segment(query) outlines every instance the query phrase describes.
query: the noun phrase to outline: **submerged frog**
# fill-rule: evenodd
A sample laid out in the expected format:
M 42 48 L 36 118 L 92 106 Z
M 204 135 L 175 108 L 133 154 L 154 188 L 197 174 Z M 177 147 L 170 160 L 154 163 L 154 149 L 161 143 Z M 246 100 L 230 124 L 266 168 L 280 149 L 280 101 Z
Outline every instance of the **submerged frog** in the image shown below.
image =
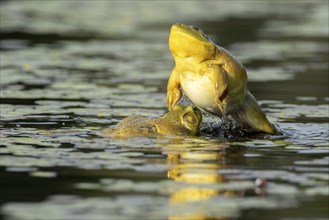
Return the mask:
M 200 29 L 196 27 L 183 24 L 174 24 L 171 29 L 169 40 L 169 46 L 175 61 L 175 67 L 172 72 L 169 79 L 167 89 L 167 102 L 169 110 L 173 109 L 182 96 L 181 88 L 187 97 L 196 105 L 205 111 L 221 117 L 231 115 L 242 127 L 254 130 L 273 134 L 277 132 L 276 128 L 271 124 L 253 96 L 247 89 L 247 75 L 244 66 L 232 55 L 226 50 L 218 46 Z
M 195 107 L 189 106 L 185 108 L 181 105 L 176 105 L 172 110 L 167 113 L 163 116 L 159 118 L 149 118 L 141 116 L 131 116 L 124 119 L 115 126 L 117 127 L 105 129 L 105 136 L 126 138 L 133 137 L 150 137 L 158 135 L 194 135 L 198 133 L 200 129 L 202 121 L 202 115 L 199 109 Z

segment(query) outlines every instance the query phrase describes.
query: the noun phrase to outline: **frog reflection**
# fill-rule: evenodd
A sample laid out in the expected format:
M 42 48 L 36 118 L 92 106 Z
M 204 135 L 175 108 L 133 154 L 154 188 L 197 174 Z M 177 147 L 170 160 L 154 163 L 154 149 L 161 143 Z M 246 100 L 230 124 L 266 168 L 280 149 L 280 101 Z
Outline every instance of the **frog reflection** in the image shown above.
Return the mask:
M 124 138 L 139 137 L 153 137 L 159 135 L 194 135 L 198 133 L 200 129 L 202 122 L 202 115 L 199 109 L 195 107 L 189 106 L 185 108 L 181 105 L 176 105 L 171 111 L 167 113 L 163 116 L 159 118 L 149 118 L 141 116 L 134 116 L 128 117 L 119 122 L 115 128 L 108 128 L 104 130 L 105 136 L 114 137 Z
M 225 160 L 227 156 L 220 152 L 208 151 L 197 152 L 189 151 L 187 152 L 172 154 L 168 154 L 167 163 L 173 166 L 168 172 L 168 178 L 172 179 L 178 182 L 186 183 L 190 186 L 178 190 L 172 193 L 169 201 L 171 206 L 178 209 L 192 203 L 199 202 L 205 202 L 210 199 L 215 198 L 222 197 L 226 198 L 231 197 L 241 197 L 244 192 L 233 190 L 219 190 L 215 188 L 219 184 L 223 184 L 227 182 L 224 176 L 218 172 L 221 169 L 229 168 Z M 184 213 L 178 211 L 171 214 L 169 218 L 170 220 L 183 219 L 187 219 L 191 220 L 198 219 L 230 219 L 225 217 L 225 212 L 222 216 L 210 216 L 201 207 L 200 210 L 194 209 Z M 244 158 L 238 152 L 236 159 Z

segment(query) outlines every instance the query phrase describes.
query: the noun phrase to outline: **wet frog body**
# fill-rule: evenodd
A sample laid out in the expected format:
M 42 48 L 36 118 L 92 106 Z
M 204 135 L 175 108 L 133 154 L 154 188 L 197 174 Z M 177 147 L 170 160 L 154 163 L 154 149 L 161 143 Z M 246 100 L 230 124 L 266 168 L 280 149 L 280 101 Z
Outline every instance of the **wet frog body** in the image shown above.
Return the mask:
M 170 49 L 175 61 L 175 66 L 169 78 L 167 89 L 167 99 L 168 109 L 171 110 L 178 102 L 182 96 L 181 89 L 192 102 L 200 108 L 208 112 L 221 117 L 226 115 L 230 115 L 239 123 L 244 127 L 259 131 L 273 134 L 277 132 L 276 128 L 270 123 L 253 96 L 247 89 L 247 76 L 245 68 L 236 58 L 223 48 L 216 45 L 203 31 L 196 27 L 183 24 L 174 24 L 170 30 L 169 45 Z
M 124 119 L 115 126 L 117 127 L 105 129 L 105 136 L 126 138 L 133 137 L 144 137 L 160 135 L 194 135 L 198 133 L 200 129 L 202 121 L 202 115 L 199 109 L 195 107 L 189 106 L 185 108 L 181 105 L 176 105 L 171 111 L 167 113 L 163 116 L 159 118 L 149 118 L 141 116 L 131 116 Z

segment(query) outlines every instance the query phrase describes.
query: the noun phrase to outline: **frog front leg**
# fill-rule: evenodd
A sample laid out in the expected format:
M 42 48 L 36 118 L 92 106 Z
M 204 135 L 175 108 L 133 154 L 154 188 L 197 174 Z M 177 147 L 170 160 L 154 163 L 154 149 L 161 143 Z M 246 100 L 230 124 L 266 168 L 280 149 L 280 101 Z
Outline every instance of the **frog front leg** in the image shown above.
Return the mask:
M 180 89 L 181 85 L 178 72 L 174 69 L 171 74 L 168 81 L 167 90 L 167 100 L 168 110 L 171 111 L 181 98 L 182 97 L 182 93 Z

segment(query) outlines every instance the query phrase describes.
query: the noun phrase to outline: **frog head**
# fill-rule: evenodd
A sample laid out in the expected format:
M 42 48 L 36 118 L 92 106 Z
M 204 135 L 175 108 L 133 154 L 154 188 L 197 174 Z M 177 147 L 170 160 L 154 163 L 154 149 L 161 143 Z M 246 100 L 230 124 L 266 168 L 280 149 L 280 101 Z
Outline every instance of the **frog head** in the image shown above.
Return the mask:
M 190 105 L 185 108 L 181 105 L 179 104 L 174 107 L 171 112 L 176 112 L 179 117 L 180 123 L 186 128 L 193 134 L 197 134 L 199 131 L 201 127 L 202 121 L 202 114 L 200 110 L 196 107 L 194 107 Z
M 179 23 L 173 25 L 170 32 L 169 41 L 169 46 L 172 53 L 176 61 L 181 58 L 191 58 L 196 61 L 201 62 L 210 58 L 214 56 L 217 50 L 215 45 L 205 33 L 200 29 L 196 27 L 183 24 L 177 24 Z
M 199 131 L 201 127 L 202 121 L 202 116 L 201 112 L 197 107 L 193 107 L 190 105 L 184 109 L 184 114 L 181 115 L 180 120 L 181 118 L 181 123 L 194 134 L 197 134 Z

